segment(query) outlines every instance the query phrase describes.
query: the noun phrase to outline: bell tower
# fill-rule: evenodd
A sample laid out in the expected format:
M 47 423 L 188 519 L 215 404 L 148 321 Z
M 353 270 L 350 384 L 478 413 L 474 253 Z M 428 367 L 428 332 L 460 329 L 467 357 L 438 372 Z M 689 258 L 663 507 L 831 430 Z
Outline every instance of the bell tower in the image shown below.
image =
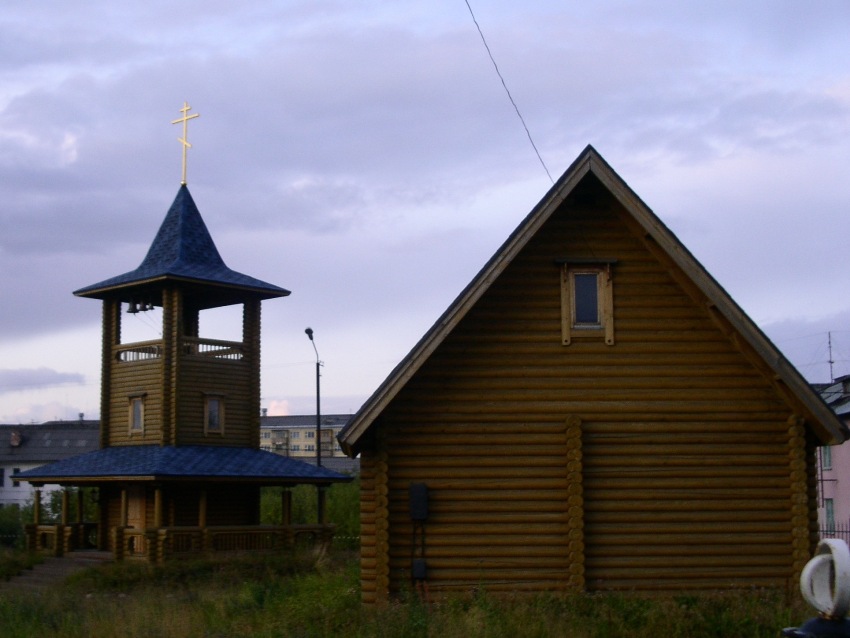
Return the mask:
M 289 291 L 234 271 L 225 265 L 184 182 L 178 192 L 144 260 L 138 269 L 75 291 L 74 295 L 103 300 L 103 319 L 101 415 L 101 447 L 157 444 L 161 446 L 194 445 L 259 448 L 261 300 L 289 295 Z M 205 338 L 201 329 L 204 311 L 237 304 L 242 306 L 242 341 L 224 341 Z M 162 309 L 161 339 L 123 344 L 120 333 L 123 316 L 147 311 L 157 307 Z

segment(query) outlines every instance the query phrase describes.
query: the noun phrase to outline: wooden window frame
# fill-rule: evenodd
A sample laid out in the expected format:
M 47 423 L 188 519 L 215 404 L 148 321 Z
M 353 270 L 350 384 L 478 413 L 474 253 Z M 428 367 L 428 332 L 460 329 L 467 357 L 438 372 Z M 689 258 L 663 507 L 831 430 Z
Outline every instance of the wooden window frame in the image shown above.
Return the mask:
M 574 339 L 582 337 L 602 338 L 607 346 L 614 345 L 613 287 L 613 266 L 617 260 L 608 259 L 604 260 L 557 260 L 561 267 L 561 328 L 562 346 L 570 345 Z M 596 275 L 597 291 L 597 311 L 598 323 L 589 324 L 577 322 L 575 283 L 575 275 L 591 275 Z
M 205 395 L 204 404 L 204 432 L 205 436 L 223 436 L 225 428 L 225 399 L 222 395 L 214 394 Z M 218 425 L 214 428 L 210 428 L 210 417 L 211 415 L 210 406 L 212 402 L 217 402 Z
M 129 436 L 143 436 L 145 432 L 145 403 L 146 393 L 130 395 L 128 399 L 128 430 Z M 136 413 L 135 406 L 139 405 L 139 418 L 137 427 Z

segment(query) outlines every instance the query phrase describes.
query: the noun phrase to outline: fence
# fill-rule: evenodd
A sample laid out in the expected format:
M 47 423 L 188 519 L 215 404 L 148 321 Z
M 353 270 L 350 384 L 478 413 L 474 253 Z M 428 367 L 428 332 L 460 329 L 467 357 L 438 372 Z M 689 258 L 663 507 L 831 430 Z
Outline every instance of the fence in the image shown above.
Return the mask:
M 850 521 L 842 523 L 837 523 L 830 525 L 820 525 L 820 538 L 834 538 L 843 540 L 850 546 Z

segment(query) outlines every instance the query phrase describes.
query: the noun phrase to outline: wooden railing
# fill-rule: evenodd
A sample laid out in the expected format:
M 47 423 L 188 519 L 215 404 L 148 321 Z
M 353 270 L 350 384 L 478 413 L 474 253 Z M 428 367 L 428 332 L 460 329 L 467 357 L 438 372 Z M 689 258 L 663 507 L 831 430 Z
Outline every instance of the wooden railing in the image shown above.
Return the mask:
M 241 342 L 236 342 L 195 338 L 187 338 L 184 338 L 184 350 L 185 354 L 196 355 L 207 357 L 212 357 L 217 359 L 238 360 L 242 360 L 244 355 L 243 350 L 243 346 Z
M 200 527 L 182 526 L 141 529 L 129 527 L 114 527 L 109 531 L 115 560 L 131 559 L 159 562 L 172 558 L 212 554 L 240 552 L 272 552 L 299 545 L 315 546 L 324 552 L 329 548 L 334 536 L 335 525 L 307 525 L 275 526 L 224 526 Z M 85 548 L 92 540 L 92 528 L 95 524 L 86 523 L 71 525 L 26 525 L 27 547 L 31 551 L 49 555 L 60 556 L 73 550 Z
M 30 552 L 53 556 L 60 556 L 76 549 L 84 547 L 86 524 L 53 525 L 49 524 L 27 524 L 25 528 L 26 547 Z
M 162 342 L 158 340 L 119 345 L 114 350 L 116 360 L 120 362 L 131 362 L 144 361 L 161 358 L 162 354 Z
M 205 528 L 184 526 L 164 527 L 156 529 L 138 530 L 127 528 L 121 530 L 122 542 L 115 545 L 121 547 L 125 558 L 141 558 L 155 562 L 162 562 L 171 558 L 186 557 L 208 554 L 243 552 L 274 552 L 299 544 L 310 544 L 326 550 L 332 541 L 335 529 L 334 525 L 294 525 L 290 526 L 214 526 Z
M 188 355 L 230 360 L 242 360 L 244 356 L 243 344 L 239 342 L 183 337 L 183 352 Z M 161 340 L 153 340 L 119 345 L 115 347 L 114 352 L 115 359 L 120 362 L 130 362 L 145 361 L 161 358 L 163 353 L 163 345 Z

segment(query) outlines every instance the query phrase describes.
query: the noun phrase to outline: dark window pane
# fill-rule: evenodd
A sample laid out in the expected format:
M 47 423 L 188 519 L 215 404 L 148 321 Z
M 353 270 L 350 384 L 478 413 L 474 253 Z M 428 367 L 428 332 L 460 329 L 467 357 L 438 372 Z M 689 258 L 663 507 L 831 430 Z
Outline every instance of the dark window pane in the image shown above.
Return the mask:
M 210 431 L 217 431 L 221 428 L 220 413 L 220 399 L 210 398 L 207 405 L 208 413 L 207 429 Z
M 131 430 L 143 430 L 143 406 L 142 399 L 138 398 L 135 398 L 131 400 L 132 411 Z
M 576 273 L 574 277 L 575 313 L 575 321 L 576 325 L 599 325 L 597 273 Z

